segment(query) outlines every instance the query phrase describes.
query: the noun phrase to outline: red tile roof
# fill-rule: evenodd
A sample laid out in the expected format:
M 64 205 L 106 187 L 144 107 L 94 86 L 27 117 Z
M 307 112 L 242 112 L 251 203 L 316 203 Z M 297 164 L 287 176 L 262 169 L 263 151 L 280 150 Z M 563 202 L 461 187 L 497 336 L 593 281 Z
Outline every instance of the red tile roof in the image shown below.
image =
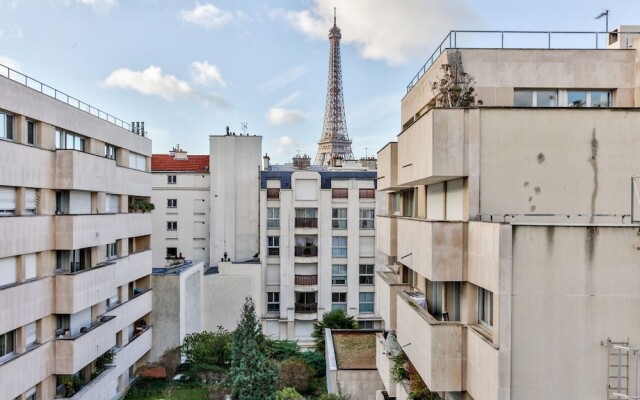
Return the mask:
M 176 160 L 171 154 L 153 154 L 152 157 L 152 167 L 151 165 L 152 172 L 160 171 L 183 172 L 209 172 L 209 155 L 188 155 L 188 159 L 184 160 Z

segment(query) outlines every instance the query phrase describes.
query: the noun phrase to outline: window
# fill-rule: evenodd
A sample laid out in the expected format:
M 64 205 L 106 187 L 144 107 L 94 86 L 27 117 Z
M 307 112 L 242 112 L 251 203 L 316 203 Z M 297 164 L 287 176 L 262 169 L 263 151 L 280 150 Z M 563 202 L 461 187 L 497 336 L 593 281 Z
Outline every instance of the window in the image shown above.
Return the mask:
M 362 329 L 374 329 L 374 321 L 358 321 L 359 328 Z
M 136 169 L 136 170 L 145 171 L 146 169 L 146 160 L 145 156 L 137 153 L 130 152 L 129 155 L 129 168 Z
M 374 292 L 359 292 L 359 313 L 374 313 Z
M 514 92 L 514 107 L 556 107 L 560 106 L 565 107 L 612 107 L 612 96 L 610 91 L 596 90 L 551 90 L 547 89 L 541 90 L 531 90 L 533 89 L 522 90 L 516 89 Z
M 106 197 L 106 213 L 110 213 L 113 214 L 118 213 L 119 207 L 119 195 L 113 194 L 107 194 Z
M 609 91 L 581 91 L 567 90 L 567 106 L 572 107 L 611 107 L 611 96 Z
M 268 188 L 267 191 L 267 199 L 279 199 L 280 191 L 280 189 L 278 188 Z
M 347 208 L 333 208 L 332 213 L 332 229 L 347 229 Z
M 0 258 L 0 287 L 13 284 L 17 282 L 17 257 L 7 257 L 5 258 Z
M 84 248 L 69 251 L 67 250 L 58 250 L 56 253 L 56 269 L 59 270 L 72 273 L 84 270 L 90 267 L 91 263 L 91 248 Z
M 593 107 L 611 107 L 612 105 L 610 92 L 606 91 L 591 91 L 590 106 Z
M 106 303 L 107 309 L 111 309 L 118 305 L 119 303 L 119 299 L 118 290 L 116 289 L 114 294 L 106 300 Z
M 27 144 L 34 145 L 36 144 L 36 124 L 34 121 L 28 120 L 26 122 Z
M 167 258 L 174 258 L 178 256 L 177 248 L 175 247 L 168 247 L 167 246 L 166 251 Z
M 332 189 L 332 198 L 348 198 L 348 189 L 344 188 L 336 188 Z
M 175 175 L 168 175 L 167 178 L 167 183 L 170 184 L 176 184 L 177 182 L 177 176 Z
M 34 347 L 37 343 L 36 332 L 36 323 L 35 321 L 25 326 L 25 334 L 26 336 L 25 341 L 27 350 Z
M 267 312 L 279 312 L 280 310 L 279 297 L 280 292 L 267 292 Z
M 167 207 L 170 208 L 177 208 L 177 199 L 167 199 Z
M 364 199 L 374 199 L 375 197 L 375 189 L 359 189 L 359 198 Z
M 0 138 L 10 139 L 13 140 L 14 136 L 14 116 L 10 115 L 0 112 Z
M 4 187 L 0 186 L 0 216 L 11 216 L 15 215 L 16 205 L 16 192 L 15 188 L 11 187 Z
M 118 256 L 118 251 L 117 247 L 118 247 L 117 241 L 112 243 L 108 243 L 106 246 L 106 258 L 108 259 L 117 258 Z
M 396 215 L 400 215 L 401 207 L 401 198 L 400 193 L 396 192 L 391 194 L 391 214 Z
M 347 285 L 347 265 L 341 264 L 332 264 L 332 285 Z
M 402 202 L 403 216 L 410 217 L 414 217 L 414 190 L 410 189 L 402 192 Z
M 279 228 L 280 226 L 280 208 L 276 207 L 268 207 L 267 210 L 267 228 Z
M 105 152 L 104 156 L 109 159 L 116 160 L 117 156 L 117 150 L 115 146 L 109 144 L 105 144 Z
M 346 314 L 347 308 L 347 293 L 332 293 L 332 310 L 339 310 L 337 309 L 343 310 Z
M 362 285 L 373 285 L 374 283 L 374 265 L 370 264 L 361 264 L 359 267 L 359 283 Z
M 295 312 L 308 314 L 309 313 L 317 313 L 316 292 L 295 292 L 295 301 L 296 299 L 295 308 Z
M 30 254 L 23 255 L 24 261 L 24 280 L 26 281 L 31 279 L 35 279 L 37 276 L 37 257 L 35 253 Z
M 36 189 L 32 188 L 29 188 L 25 189 L 25 214 L 30 215 L 35 215 L 36 213 Z
M 295 227 L 306 228 L 317 228 L 317 208 L 296 208 L 295 213 Z
M 35 386 L 25 392 L 25 400 L 37 400 L 37 390 Z
M 489 328 L 493 327 L 493 293 L 485 289 L 478 287 L 478 320 L 480 324 Z
M 332 236 L 332 257 L 347 257 L 347 237 L 343 236 Z
M 15 353 L 16 343 L 16 331 L 14 330 L 0 335 L 0 360 L 6 359 Z
M 84 152 L 86 139 L 80 135 L 57 128 L 56 131 L 56 149 L 69 149 L 76 150 Z
M 360 229 L 374 229 L 375 213 L 374 209 L 360 209 Z
M 268 250 L 268 255 L 271 256 L 277 256 L 280 254 L 279 251 L 279 236 L 268 236 L 268 246 L 267 244 Z
M 176 231 L 177 229 L 177 221 L 168 221 L 167 224 L 167 231 Z
M 558 90 L 514 90 L 514 107 L 558 107 Z

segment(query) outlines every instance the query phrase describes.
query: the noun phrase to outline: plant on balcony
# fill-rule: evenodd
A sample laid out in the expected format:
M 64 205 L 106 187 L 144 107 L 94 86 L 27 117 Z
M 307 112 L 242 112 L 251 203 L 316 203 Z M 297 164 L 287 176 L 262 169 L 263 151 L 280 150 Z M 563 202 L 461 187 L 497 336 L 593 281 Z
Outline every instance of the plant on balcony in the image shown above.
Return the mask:
M 395 382 L 400 382 L 405 380 L 409 380 L 409 388 L 408 399 L 415 400 L 440 400 L 440 396 L 435 393 L 430 391 L 411 362 L 402 350 L 394 359 L 394 363 L 390 370 L 392 378 Z
M 64 391 L 63 396 L 67 398 L 75 395 L 85 384 L 83 380 L 74 375 L 63 375 L 59 377 L 59 382 L 62 387 Z
M 316 352 L 323 354 L 325 353 L 325 328 L 334 329 L 358 329 L 359 327 L 353 316 L 349 316 L 342 309 L 337 309 L 325 314 L 324 312 L 322 320 L 314 324 L 312 335 L 314 339 Z
M 149 201 L 150 200 L 140 199 L 134 199 L 129 205 L 129 211 L 132 212 L 140 212 L 144 213 L 153 211 L 155 208 L 154 204 Z
M 91 375 L 91 379 L 93 380 L 103 372 L 110 366 L 113 365 L 115 358 L 115 353 L 112 348 L 106 352 L 96 359 L 96 366 L 95 364 L 96 369 Z
M 472 107 L 476 106 L 476 94 L 473 86 L 475 83 L 475 79 L 464 71 L 460 54 L 456 52 L 452 52 L 449 64 L 443 64 L 440 68 L 442 71 L 442 76 L 435 82 L 431 82 L 431 88 L 436 97 L 436 107 L 453 108 L 457 108 Z M 482 101 L 478 101 L 477 105 L 482 105 Z

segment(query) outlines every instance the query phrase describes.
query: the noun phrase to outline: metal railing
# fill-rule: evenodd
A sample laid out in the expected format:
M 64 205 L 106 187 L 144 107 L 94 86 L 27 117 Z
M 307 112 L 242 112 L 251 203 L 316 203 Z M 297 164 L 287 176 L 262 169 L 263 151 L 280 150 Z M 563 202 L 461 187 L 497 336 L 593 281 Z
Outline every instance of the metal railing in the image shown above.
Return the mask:
M 318 252 L 318 247 L 314 245 L 310 246 L 295 246 L 295 256 L 300 257 L 313 257 L 317 256 Z
M 295 227 L 298 228 L 317 228 L 317 223 L 318 219 L 316 218 L 308 218 L 296 217 L 295 220 Z
M 73 107 L 111 123 L 132 133 L 147 137 L 145 130 L 140 133 L 134 131 L 135 127 L 131 124 L 120 119 L 69 95 L 59 90 L 30 77 L 0 63 L 0 76 L 9 79 L 39 92 Z
M 305 314 L 309 314 L 316 313 L 317 311 L 317 303 L 308 304 L 300 303 L 295 303 L 295 313 Z
M 407 94 L 416 85 L 419 80 L 434 63 L 443 52 L 448 49 L 480 48 L 495 49 L 607 49 L 607 39 L 609 34 L 624 38 L 626 42 L 624 48 L 628 48 L 630 36 L 640 35 L 640 32 L 556 31 L 484 31 L 462 30 L 452 30 L 446 36 L 420 69 L 407 86 Z
M 317 275 L 295 275 L 295 285 L 317 285 Z

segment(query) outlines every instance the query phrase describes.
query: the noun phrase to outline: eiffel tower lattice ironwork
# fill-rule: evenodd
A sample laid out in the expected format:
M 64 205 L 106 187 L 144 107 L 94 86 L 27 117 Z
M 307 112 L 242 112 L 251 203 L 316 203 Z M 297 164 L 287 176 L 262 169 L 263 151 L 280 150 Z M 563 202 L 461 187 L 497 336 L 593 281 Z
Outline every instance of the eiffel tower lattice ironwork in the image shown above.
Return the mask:
M 318 144 L 318 151 L 315 159 L 314 164 L 319 165 L 326 165 L 335 157 L 339 157 L 345 160 L 353 160 L 354 158 L 351 146 L 351 141 L 348 136 L 344 105 L 341 70 L 340 42 L 341 36 L 341 32 L 336 24 L 335 7 L 334 9 L 334 26 L 329 30 L 330 50 L 330 54 L 328 78 L 328 84 L 325 114 L 322 136 Z

